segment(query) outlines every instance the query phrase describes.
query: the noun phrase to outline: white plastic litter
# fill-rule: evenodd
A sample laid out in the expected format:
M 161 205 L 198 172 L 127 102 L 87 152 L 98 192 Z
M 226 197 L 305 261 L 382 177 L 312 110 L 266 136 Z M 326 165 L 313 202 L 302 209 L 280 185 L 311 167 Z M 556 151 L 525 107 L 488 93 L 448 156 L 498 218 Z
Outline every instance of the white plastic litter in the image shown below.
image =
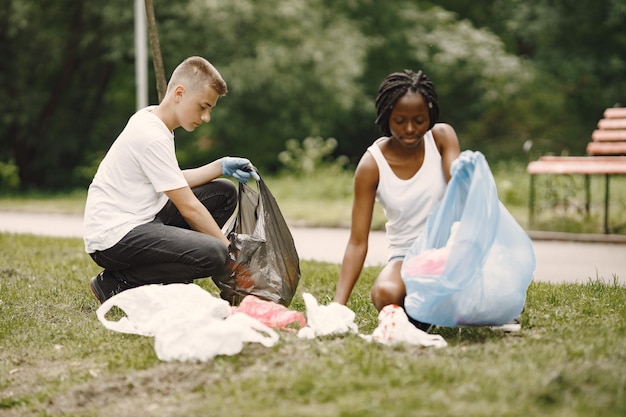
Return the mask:
M 354 321 L 355 317 L 355 313 L 346 306 L 335 302 L 332 302 L 326 306 L 320 305 L 313 295 L 309 293 L 303 293 L 302 296 L 304 300 L 306 308 L 307 326 L 301 329 L 297 335 L 300 338 L 311 339 L 316 337 L 337 334 L 350 333 L 358 333 L 358 327 Z
M 277 333 L 257 320 L 243 313 L 237 313 L 223 320 L 216 320 L 203 321 L 199 318 L 179 320 L 169 320 L 157 329 L 155 336 L 155 351 L 158 358 L 164 361 L 207 361 L 218 355 L 235 355 L 241 352 L 245 342 L 254 342 L 259 343 L 266 347 L 270 347 L 278 343 L 279 337 Z
M 417 328 L 410 323 L 404 309 L 396 305 L 387 305 L 380 311 L 378 321 L 378 326 L 370 336 L 362 336 L 369 341 L 375 341 L 383 344 L 390 345 L 404 343 L 426 347 L 442 348 L 447 346 L 447 342 L 439 335 L 429 334 Z
M 107 300 L 97 309 L 96 313 L 98 318 L 105 328 L 118 332 L 149 336 L 154 336 L 157 328 L 163 324 L 163 320 L 178 315 L 195 317 L 224 319 L 231 314 L 231 307 L 227 301 L 214 297 L 202 288 L 194 284 L 172 284 L 168 285 L 147 285 L 127 290 L 116 295 Z M 105 315 L 114 307 L 118 307 L 127 315 L 118 321 L 108 320 Z
M 280 340 L 277 333 L 257 320 L 244 314 L 231 314 L 231 307 L 227 301 L 214 297 L 196 284 L 171 284 L 169 285 L 149 285 L 127 290 L 114 296 L 102 304 L 96 312 L 98 318 L 106 328 L 114 331 L 155 337 L 155 351 L 159 359 L 166 361 L 206 361 L 217 355 L 233 355 L 241 352 L 245 342 L 256 342 L 268 347 L 275 345 Z M 118 321 L 107 320 L 106 315 L 114 306 L 120 309 L 127 315 Z

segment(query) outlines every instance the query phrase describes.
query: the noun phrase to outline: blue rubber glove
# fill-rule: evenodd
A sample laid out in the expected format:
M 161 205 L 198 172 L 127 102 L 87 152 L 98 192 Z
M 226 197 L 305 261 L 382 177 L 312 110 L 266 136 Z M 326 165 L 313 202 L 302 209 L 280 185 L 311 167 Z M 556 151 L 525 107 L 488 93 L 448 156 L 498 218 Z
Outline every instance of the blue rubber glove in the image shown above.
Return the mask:
M 241 183 L 245 184 L 251 176 L 258 181 L 260 178 L 254 167 L 248 159 L 236 157 L 224 157 L 221 159 L 222 171 L 222 175 L 233 177 Z

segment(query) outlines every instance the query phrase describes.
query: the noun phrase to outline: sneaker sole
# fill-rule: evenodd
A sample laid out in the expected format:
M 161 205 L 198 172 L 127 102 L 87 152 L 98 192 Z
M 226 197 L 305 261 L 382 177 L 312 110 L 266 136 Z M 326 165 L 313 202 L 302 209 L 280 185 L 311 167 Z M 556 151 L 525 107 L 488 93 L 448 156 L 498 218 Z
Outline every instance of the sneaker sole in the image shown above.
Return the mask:
M 503 325 L 497 326 L 491 326 L 491 330 L 501 331 L 510 333 L 517 332 L 521 331 L 521 324 L 517 323 L 508 323 Z
M 102 304 L 105 300 L 106 302 L 106 297 L 100 288 L 97 283 L 97 280 L 98 276 L 91 278 L 90 284 L 90 288 L 92 293 L 98 302 L 100 304 Z

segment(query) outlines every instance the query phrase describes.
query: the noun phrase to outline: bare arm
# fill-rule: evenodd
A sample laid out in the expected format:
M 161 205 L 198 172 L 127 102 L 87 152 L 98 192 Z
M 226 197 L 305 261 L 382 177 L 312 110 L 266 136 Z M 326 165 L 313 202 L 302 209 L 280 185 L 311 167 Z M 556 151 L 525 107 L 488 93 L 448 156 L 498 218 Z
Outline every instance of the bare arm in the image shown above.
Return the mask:
M 222 172 L 221 160 L 219 159 L 210 163 L 197 168 L 182 170 L 183 174 L 190 188 L 205 184 L 221 176 Z
M 434 138 L 442 158 L 442 164 L 444 172 L 444 176 L 447 182 L 450 180 L 450 168 L 452 163 L 460 154 L 460 147 L 457 135 L 453 127 L 444 123 L 437 123 L 432 129 Z
M 357 166 L 354 182 L 354 196 L 350 237 L 343 258 L 339 279 L 337 285 L 334 301 L 342 304 L 346 304 L 362 270 L 368 249 L 368 241 L 374 206 L 376 189 L 378 182 L 378 168 L 372 156 L 367 151 Z
M 212 236 L 222 241 L 227 247 L 230 243 L 224 235 L 212 216 L 206 208 L 196 197 L 189 186 L 164 192 L 175 205 L 183 217 L 192 229 Z

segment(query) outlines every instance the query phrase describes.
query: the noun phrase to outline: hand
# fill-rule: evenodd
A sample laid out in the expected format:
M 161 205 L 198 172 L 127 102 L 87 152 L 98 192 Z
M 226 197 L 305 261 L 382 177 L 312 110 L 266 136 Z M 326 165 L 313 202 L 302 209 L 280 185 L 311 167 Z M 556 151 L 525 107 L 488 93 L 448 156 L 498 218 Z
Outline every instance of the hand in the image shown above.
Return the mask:
M 223 175 L 232 177 L 245 184 L 251 176 L 258 181 L 260 178 L 255 168 L 248 159 L 236 157 L 224 157 L 221 159 L 222 171 Z

